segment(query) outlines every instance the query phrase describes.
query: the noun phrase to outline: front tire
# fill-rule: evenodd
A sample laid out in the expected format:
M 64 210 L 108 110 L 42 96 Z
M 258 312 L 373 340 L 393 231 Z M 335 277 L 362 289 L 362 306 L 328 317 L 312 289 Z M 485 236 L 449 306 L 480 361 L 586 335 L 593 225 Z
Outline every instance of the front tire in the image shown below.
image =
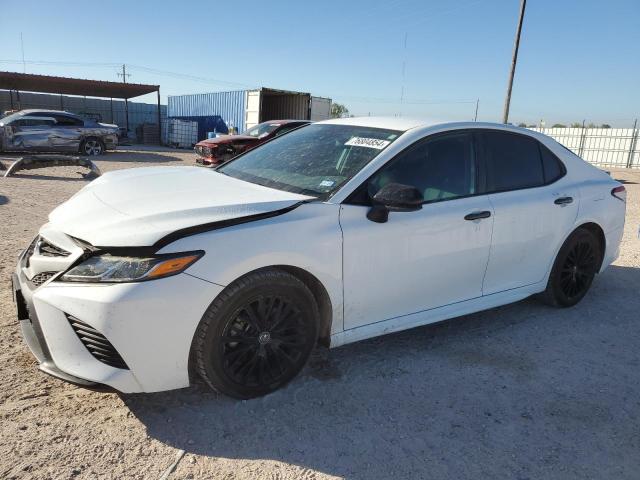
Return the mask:
M 98 138 L 94 137 L 88 137 L 82 141 L 79 149 L 81 154 L 89 156 L 98 156 L 104 154 L 106 150 L 104 143 Z
M 315 345 L 318 335 L 319 311 L 314 296 L 303 282 L 289 273 L 274 269 L 254 272 L 228 286 L 208 308 L 195 334 L 192 353 L 194 365 L 200 375 L 211 388 L 232 397 L 244 399 L 265 395 L 283 386 L 296 376 L 305 365 Z
M 602 253 L 599 241 L 591 231 L 583 228 L 579 228 L 570 235 L 561 248 L 557 256 L 549 278 L 546 290 L 540 296 L 543 302 L 555 307 L 570 307 L 577 304 L 587 293 L 599 268 Z

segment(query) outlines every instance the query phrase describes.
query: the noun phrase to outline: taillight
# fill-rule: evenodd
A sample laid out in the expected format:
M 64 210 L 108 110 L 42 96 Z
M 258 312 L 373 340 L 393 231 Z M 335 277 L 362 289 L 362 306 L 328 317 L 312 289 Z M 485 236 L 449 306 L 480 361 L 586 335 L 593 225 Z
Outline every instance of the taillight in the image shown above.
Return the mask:
M 626 202 L 626 191 L 625 186 L 621 185 L 611 190 L 611 195 L 620 200 L 624 202 Z

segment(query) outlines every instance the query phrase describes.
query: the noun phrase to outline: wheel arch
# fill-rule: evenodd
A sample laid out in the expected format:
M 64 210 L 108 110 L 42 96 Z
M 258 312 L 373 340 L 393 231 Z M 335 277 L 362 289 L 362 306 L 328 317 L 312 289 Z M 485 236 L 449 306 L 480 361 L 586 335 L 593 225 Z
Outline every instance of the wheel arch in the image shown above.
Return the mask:
M 572 234 L 578 229 L 582 228 L 587 230 L 594 234 L 597 239 L 598 239 L 600 248 L 600 257 L 597 271 L 600 271 L 605 255 L 607 245 L 606 244 L 606 237 L 604 231 L 601 226 L 596 223 L 591 221 L 580 224 L 570 233 Z
M 333 308 L 330 296 L 326 288 L 323 284 L 315 275 L 304 269 L 296 266 L 288 265 L 271 265 L 254 269 L 243 274 L 228 284 L 225 288 L 243 278 L 258 272 L 266 270 L 280 270 L 292 275 L 304 283 L 311 292 L 318 304 L 320 319 L 318 342 L 319 344 L 328 348 L 331 340 L 331 330 L 333 319 Z M 193 353 L 194 337 L 189 352 L 188 367 L 189 377 L 192 383 L 198 376 L 195 370 Z M 224 290 L 224 289 L 215 297 L 217 298 Z
M 319 334 L 318 341 L 322 346 L 329 347 L 330 344 L 331 330 L 333 318 L 332 311 L 333 308 L 329 294 L 322 282 L 313 274 L 299 267 L 287 265 L 275 265 L 269 268 L 280 269 L 294 276 L 303 282 L 311 291 L 318 305 L 320 316 Z

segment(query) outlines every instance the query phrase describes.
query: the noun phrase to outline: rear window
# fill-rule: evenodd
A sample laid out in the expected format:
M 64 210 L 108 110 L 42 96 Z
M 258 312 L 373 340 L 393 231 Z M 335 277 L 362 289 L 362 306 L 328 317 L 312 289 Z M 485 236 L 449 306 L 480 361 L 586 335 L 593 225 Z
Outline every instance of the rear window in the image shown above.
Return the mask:
M 544 173 L 545 183 L 549 184 L 557 180 L 564 175 L 565 171 L 563 166 L 558 158 L 547 148 L 544 145 L 540 144 L 540 152 L 542 157 Z
M 537 141 L 527 136 L 495 131 L 497 132 L 486 132 L 480 133 L 484 141 L 484 157 L 486 169 L 487 187 L 487 193 L 527 188 L 540 186 L 545 184 L 545 178 L 539 149 Z

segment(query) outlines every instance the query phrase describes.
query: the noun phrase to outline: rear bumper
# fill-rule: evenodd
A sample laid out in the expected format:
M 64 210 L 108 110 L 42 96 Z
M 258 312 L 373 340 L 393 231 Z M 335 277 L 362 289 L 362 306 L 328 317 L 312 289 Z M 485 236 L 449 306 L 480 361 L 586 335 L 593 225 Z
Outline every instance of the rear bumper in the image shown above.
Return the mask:
M 620 246 L 624 230 L 624 225 L 605 233 L 605 241 L 606 245 L 600 272 L 604 271 L 605 269 L 619 257 L 620 251 Z
M 109 135 L 104 137 L 103 136 L 103 140 L 106 150 L 114 150 L 117 148 L 118 144 L 118 139 L 117 135 Z

